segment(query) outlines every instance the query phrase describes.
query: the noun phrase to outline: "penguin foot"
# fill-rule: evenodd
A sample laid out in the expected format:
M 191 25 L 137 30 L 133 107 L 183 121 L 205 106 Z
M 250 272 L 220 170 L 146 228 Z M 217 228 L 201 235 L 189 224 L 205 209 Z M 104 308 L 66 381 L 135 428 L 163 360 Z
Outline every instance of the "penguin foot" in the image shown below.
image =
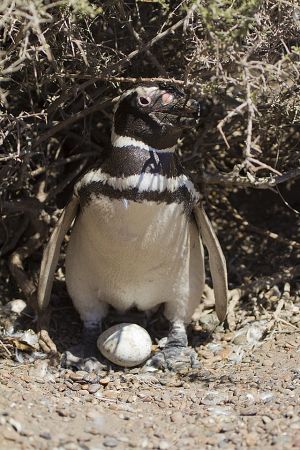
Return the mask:
M 144 367 L 144 371 L 153 371 L 161 369 L 164 370 L 177 371 L 186 368 L 196 368 L 200 366 L 195 350 L 191 348 L 187 347 L 177 347 L 174 346 L 170 347 L 166 347 L 161 351 L 160 351 L 148 360 Z
M 63 353 L 61 361 L 61 366 L 66 368 L 85 371 L 90 372 L 97 372 L 102 370 L 106 368 L 107 366 L 104 361 L 104 358 L 101 362 L 101 356 L 97 349 L 97 348 L 92 349 L 87 347 L 83 344 L 79 344 L 72 347 L 68 350 Z

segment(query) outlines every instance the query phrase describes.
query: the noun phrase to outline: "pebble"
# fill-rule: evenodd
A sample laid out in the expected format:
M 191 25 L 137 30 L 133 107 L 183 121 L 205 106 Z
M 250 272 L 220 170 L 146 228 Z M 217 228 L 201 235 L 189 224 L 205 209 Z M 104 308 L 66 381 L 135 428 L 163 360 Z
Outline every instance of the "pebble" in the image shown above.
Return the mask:
M 9 441 L 11 441 L 20 442 L 21 438 L 21 437 L 15 430 L 11 429 L 12 430 L 5 429 L 1 434 L 1 440 L 5 439 Z
M 85 380 L 85 377 L 89 375 L 88 372 L 84 371 L 76 371 L 78 372 L 73 372 L 69 374 L 69 378 L 74 381 L 78 381 Z
M 22 431 L 22 427 L 21 423 L 16 420 L 12 418 L 10 418 L 9 421 L 10 425 L 14 428 L 13 429 L 19 433 Z
M 62 409 L 58 408 L 60 409 L 56 409 L 57 414 L 62 417 L 68 417 L 69 415 L 69 411 L 66 409 Z
M 176 413 L 171 414 L 170 418 L 172 422 L 177 423 L 181 422 L 183 419 L 182 413 L 178 412 L 174 412 Z
M 85 389 L 80 389 L 78 392 L 80 395 L 87 396 L 89 395 L 89 391 Z
M 219 391 L 209 391 L 201 400 L 201 404 L 206 405 L 219 405 L 223 403 L 228 399 L 228 395 Z
M 111 399 L 115 399 L 118 395 L 118 393 L 114 390 L 105 390 L 104 392 L 104 396 Z
M 235 416 L 235 412 L 233 410 L 230 406 L 216 406 L 212 407 L 213 406 L 207 408 L 207 409 L 213 417 L 214 416 L 226 416 L 230 417 Z
M 83 378 L 86 383 L 92 384 L 99 383 L 99 375 L 92 373 L 86 373 L 88 374 L 83 377 L 85 378 Z
M 273 421 L 272 420 L 269 416 L 262 416 L 262 420 L 264 424 L 267 424 Z
M 300 436 L 298 437 L 296 437 L 293 441 L 292 447 L 298 449 L 300 448 Z
M 118 444 L 118 440 L 116 438 L 112 437 L 109 436 L 104 439 L 103 444 L 106 447 L 113 448 L 117 446 Z
M 4 306 L 5 311 L 12 312 L 17 314 L 21 314 L 22 312 L 26 307 L 27 306 L 25 301 L 21 299 L 17 299 L 10 301 Z
M 253 447 L 257 442 L 259 438 L 257 434 L 258 433 L 251 432 L 246 435 L 246 443 L 248 447 L 253 448 Z
M 274 400 L 274 394 L 271 392 L 267 392 L 269 391 L 260 393 L 259 397 L 261 401 L 263 401 L 265 403 L 272 402 L 270 401 Z
M 65 444 L 61 447 L 59 447 L 59 450 L 81 450 L 82 448 L 82 447 L 77 445 L 77 444 L 70 442 L 69 442 Z
M 75 391 L 79 391 L 81 389 L 81 385 L 79 383 L 75 383 L 71 384 L 71 382 L 68 387 L 72 390 Z
M 93 394 L 97 392 L 101 387 L 101 385 L 99 384 L 91 384 L 88 388 L 88 392 L 91 394 Z
M 247 408 L 242 408 L 240 411 L 240 415 L 243 416 L 256 416 L 257 412 L 257 409 L 252 407 L 245 407 Z
M 51 432 L 45 431 L 43 432 L 42 432 L 38 435 L 42 438 L 46 440 L 51 440 L 52 438 L 51 434 L 49 433 Z

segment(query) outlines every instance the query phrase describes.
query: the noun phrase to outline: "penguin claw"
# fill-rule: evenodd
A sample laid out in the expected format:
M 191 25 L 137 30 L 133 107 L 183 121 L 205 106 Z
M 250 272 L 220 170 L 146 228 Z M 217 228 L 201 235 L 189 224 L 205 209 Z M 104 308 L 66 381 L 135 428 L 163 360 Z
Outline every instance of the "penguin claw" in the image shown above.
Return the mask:
M 100 354 L 96 351 L 92 353 L 92 352 L 87 356 L 86 348 L 82 345 L 77 345 L 68 350 L 63 353 L 61 361 L 61 366 L 64 368 L 86 371 L 87 372 L 97 372 L 101 371 L 107 367 L 105 363 L 100 360 Z
M 160 369 L 167 370 L 175 372 L 183 369 L 200 367 L 200 364 L 198 360 L 197 355 L 194 349 L 187 347 L 177 347 L 173 346 L 171 347 L 167 347 L 162 350 L 149 359 L 145 365 L 144 368 L 145 371 L 155 371 Z

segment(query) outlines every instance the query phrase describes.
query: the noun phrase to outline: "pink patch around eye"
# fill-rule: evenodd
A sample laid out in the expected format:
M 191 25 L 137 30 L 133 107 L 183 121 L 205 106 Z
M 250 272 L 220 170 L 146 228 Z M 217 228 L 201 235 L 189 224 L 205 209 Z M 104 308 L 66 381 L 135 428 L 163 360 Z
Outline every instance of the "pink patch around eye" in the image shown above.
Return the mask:
M 166 105 L 172 102 L 174 98 L 174 96 L 172 94 L 168 93 L 164 93 L 162 96 L 162 104 L 165 105 Z

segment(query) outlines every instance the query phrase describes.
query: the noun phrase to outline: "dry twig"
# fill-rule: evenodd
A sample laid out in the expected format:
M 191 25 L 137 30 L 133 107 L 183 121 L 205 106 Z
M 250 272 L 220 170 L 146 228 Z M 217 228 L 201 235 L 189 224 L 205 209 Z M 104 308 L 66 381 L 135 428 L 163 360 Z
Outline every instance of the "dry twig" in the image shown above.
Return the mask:
M 204 173 L 202 178 L 205 184 L 218 184 L 223 185 L 229 187 L 246 188 L 269 189 L 273 190 L 274 187 L 280 184 L 287 182 L 291 182 L 297 180 L 300 176 L 300 168 L 291 169 L 285 173 L 274 176 L 265 177 L 261 177 L 257 178 L 251 174 L 247 174 L 247 176 L 240 176 L 240 170 L 244 167 L 241 165 L 237 165 L 231 172 L 227 173 Z

